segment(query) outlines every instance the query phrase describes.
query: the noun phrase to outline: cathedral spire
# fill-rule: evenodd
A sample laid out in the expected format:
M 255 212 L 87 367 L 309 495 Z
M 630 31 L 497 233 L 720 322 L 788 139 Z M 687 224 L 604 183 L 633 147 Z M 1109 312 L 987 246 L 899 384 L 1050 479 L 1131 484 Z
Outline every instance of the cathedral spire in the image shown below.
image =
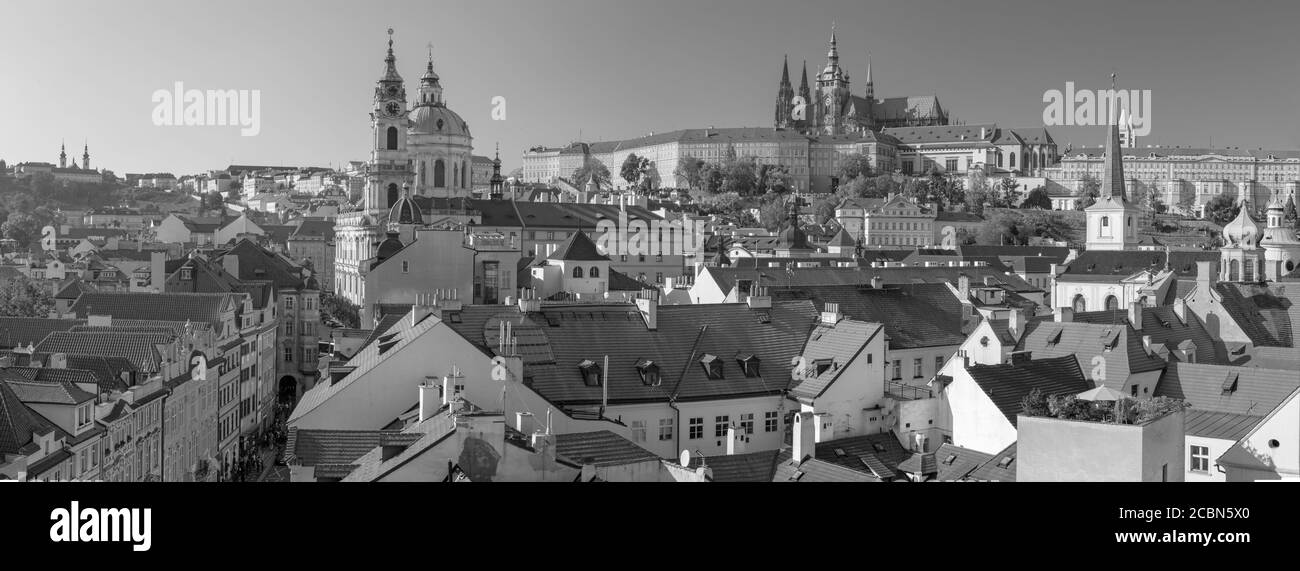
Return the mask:
M 59 157 L 59 168 L 66 168 L 67 159 L 66 150 L 66 146 L 65 142 L 61 141 L 61 151 Z
M 866 98 L 869 102 L 874 102 L 874 88 L 873 77 L 870 52 L 868 50 L 867 57 L 866 94 L 865 92 Z
M 800 94 L 806 96 L 809 88 L 808 80 L 807 67 L 807 63 L 805 59 L 803 65 L 802 78 L 800 88 Z
M 1100 198 L 1113 197 L 1122 201 L 1126 200 L 1122 158 L 1122 148 L 1119 138 L 1119 126 L 1113 109 L 1107 109 L 1107 138 L 1105 143 L 1104 160 L 1100 192 Z M 1112 72 L 1112 89 L 1114 89 L 1116 76 Z
M 395 62 L 395 57 L 393 49 L 393 37 L 394 31 L 392 28 L 388 28 L 387 32 L 389 36 L 387 54 L 385 58 L 385 71 L 381 82 L 401 82 L 402 78 L 396 69 Z
M 82 169 L 86 170 L 90 170 L 89 164 L 88 141 L 84 141 L 83 144 Z
M 783 68 L 781 82 L 781 86 L 786 86 L 790 84 L 788 68 L 788 55 L 785 55 L 783 62 Z
M 837 40 L 834 20 L 832 23 L 832 34 L 829 45 L 830 47 L 827 56 L 829 61 L 838 61 L 838 55 Z

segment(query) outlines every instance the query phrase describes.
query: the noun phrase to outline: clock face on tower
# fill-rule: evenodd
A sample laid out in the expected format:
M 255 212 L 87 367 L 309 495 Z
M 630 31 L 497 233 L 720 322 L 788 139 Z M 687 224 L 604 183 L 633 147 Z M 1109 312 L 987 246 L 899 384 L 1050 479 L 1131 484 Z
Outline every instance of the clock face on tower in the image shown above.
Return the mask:
M 385 114 L 390 117 L 396 117 L 400 114 L 401 110 L 401 106 L 398 102 L 394 101 L 390 101 L 385 104 L 384 109 Z

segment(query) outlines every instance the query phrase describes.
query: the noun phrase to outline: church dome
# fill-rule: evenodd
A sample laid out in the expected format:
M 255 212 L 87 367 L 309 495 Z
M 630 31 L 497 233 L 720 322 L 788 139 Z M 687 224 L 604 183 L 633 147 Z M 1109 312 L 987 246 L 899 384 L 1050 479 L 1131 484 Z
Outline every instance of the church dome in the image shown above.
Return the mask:
M 389 231 L 386 238 L 379 246 L 376 255 L 376 262 L 379 263 L 391 257 L 400 251 L 404 247 L 398 236 L 397 232 Z
M 390 210 L 388 224 L 406 224 L 423 225 L 423 215 L 421 210 L 417 204 L 408 196 L 401 196 Z
M 1238 216 L 1224 227 L 1223 235 L 1228 247 L 1254 248 L 1257 246 L 1261 233 L 1261 228 L 1249 214 L 1249 202 L 1243 200 Z
M 411 132 L 416 134 L 470 135 L 465 121 L 457 114 L 444 106 L 438 105 L 423 105 L 416 108 L 410 115 L 410 126 Z

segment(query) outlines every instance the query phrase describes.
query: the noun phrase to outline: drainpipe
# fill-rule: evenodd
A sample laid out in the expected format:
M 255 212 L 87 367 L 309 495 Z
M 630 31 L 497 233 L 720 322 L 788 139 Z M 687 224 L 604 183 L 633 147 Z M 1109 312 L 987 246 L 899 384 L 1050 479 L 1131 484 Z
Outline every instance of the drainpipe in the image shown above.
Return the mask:
M 674 410 L 675 414 L 674 447 L 675 453 L 680 453 L 680 424 L 681 412 L 675 403 L 675 397 L 670 397 L 668 404 Z

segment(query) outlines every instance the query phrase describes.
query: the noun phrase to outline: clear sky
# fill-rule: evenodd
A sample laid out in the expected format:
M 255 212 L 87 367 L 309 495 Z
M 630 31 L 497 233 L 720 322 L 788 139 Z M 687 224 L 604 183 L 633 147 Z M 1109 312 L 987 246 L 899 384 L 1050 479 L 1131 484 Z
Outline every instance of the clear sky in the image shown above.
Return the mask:
M 813 71 L 824 66 L 831 21 L 837 24 L 841 57 L 856 94 L 862 94 L 868 49 L 872 56 L 876 95 L 937 94 L 946 108 L 963 122 L 1042 126 L 1043 93 L 1073 80 L 1079 88 L 1106 89 L 1113 70 L 1122 88 L 1152 90 L 1152 134 L 1138 143 L 1300 149 L 1300 2 L 1195 0 L 1054 2 L 1006 0 L 911 0 L 904 2 L 852 0 L 655 0 L 221 1 L 17 1 L 0 5 L 0 159 L 56 162 L 61 139 L 78 158 L 83 140 L 91 144 L 92 166 L 127 172 L 170 171 L 180 175 L 239 164 L 329 165 L 368 157 L 372 88 L 382 72 L 387 27 L 394 28 L 399 70 L 413 99 L 430 41 L 449 106 L 469 122 L 477 154 L 489 155 L 499 141 L 506 171 L 521 165 L 520 155 L 529 146 L 624 138 L 688 127 L 771 126 L 782 56 L 789 53 L 795 85 L 803 59 Z M 244 138 L 235 127 L 158 127 L 151 120 L 153 92 L 181 81 L 187 89 L 256 89 L 261 91 L 261 132 Z M 1060 144 L 1098 145 L 1104 136 L 1098 128 L 1059 127 L 1051 130 Z M 506 121 L 492 121 L 492 97 L 506 97 Z

